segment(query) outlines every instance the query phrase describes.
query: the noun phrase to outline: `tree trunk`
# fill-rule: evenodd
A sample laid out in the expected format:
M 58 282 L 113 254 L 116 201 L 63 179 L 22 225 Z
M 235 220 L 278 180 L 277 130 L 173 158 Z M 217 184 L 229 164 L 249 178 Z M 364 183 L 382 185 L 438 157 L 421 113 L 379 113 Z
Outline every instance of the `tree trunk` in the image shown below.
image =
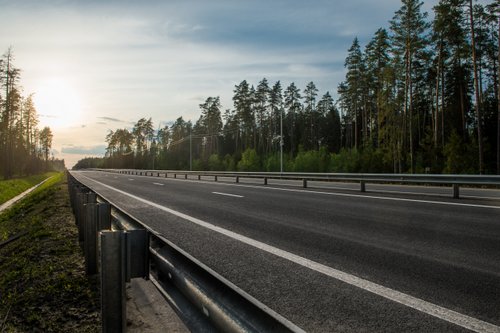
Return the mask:
M 475 38 L 473 10 L 472 0 L 469 0 L 470 18 L 472 56 L 474 75 L 475 99 L 477 119 L 478 149 L 479 147 L 479 173 L 482 174 L 483 172 L 483 154 L 482 131 L 482 121 L 481 108 L 479 87 L 478 78 L 478 70 L 476 61 Z
M 436 94 L 435 98 L 436 100 L 436 104 L 434 118 L 434 137 L 433 135 L 434 141 L 434 147 L 437 147 L 438 137 L 439 112 L 439 92 L 440 86 L 439 88 L 440 74 L 441 67 L 440 65 L 441 59 L 442 47 L 440 46 L 438 57 L 438 61 L 436 75 Z
M 4 127 L 4 131 L 3 135 L 5 136 L 3 144 L 5 145 L 5 161 L 4 178 L 9 180 L 12 176 L 12 170 L 11 163 L 12 165 L 11 138 L 11 130 L 10 126 L 11 118 L 11 105 L 12 101 L 10 88 L 12 80 L 10 71 L 11 61 L 11 49 L 9 48 L 7 55 L 7 61 L 6 84 L 5 109 L 3 117 Z
M 497 88 L 497 113 L 498 111 L 497 118 L 497 174 L 499 174 L 500 176 L 500 90 L 499 86 L 500 82 L 497 82 L 496 86 Z M 499 12 L 498 25 L 498 43 L 499 45 L 498 52 L 497 73 L 498 71 L 497 80 L 498 81 L 500 81 L 500 14 Z
M 445 89 L 445 80 L 444 63 L 442 63 L 441 74 L 441 145 L 443 149 L 445 145 L 445 118 L 444 109 L 445 101 L 444 103 Z
M 412 69 L 411 58 L 411 54 L 409 51 L 409 76 L 408 74 L 409 80 L 409 105 L 408 109 L 409 113 L 409 133 L 410 155 L 410 173 L 414 173 L 413 166 L 414 153 L 413 142 L 413 93 L 412 84 L 411 73 Z

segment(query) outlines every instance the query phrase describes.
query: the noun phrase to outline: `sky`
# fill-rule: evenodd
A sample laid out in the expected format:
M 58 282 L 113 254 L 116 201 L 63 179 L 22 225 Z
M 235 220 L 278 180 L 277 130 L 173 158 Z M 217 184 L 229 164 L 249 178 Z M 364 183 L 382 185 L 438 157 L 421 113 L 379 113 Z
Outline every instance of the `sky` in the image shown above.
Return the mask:
M 389 21 L 402 4 L 396 0 L 315 0 L 307 1 L 285 0 L 193 0 L 143 1 L 0 0 L 0 51 L 2 55 L 12 46 L 15 66 L 22 70 L 20 83 L 25 97 L 33 92 L 41 127 L 48 126 L 53 130 L 53 157 L 64 159 L 68 169 L 85 156 L 103 156 L 106 146 L 105 139 L 107 132 L 121 128 L 131 128 L 138 119 L 151 117 L 156 127 L 162 127 L 180 117 L 195 122 L 200 116 L 199 106 L 207 97 L 220 96 L 223 110 L 233 108 L 232 97 L 234 86 L 244 80 L 255 85 L 264 77 L 272 84 L 279 80 L 284 88 L 293 82 L 302 89 L 312 80 L 317 86 L 320 96 L 328 91 L 336 98 L 336 88 L 345 76 L 344 61 L 353 39 L 357 36 L 363 47 L 380 27 L 388 28 Z M 436 1 L 425 1 L 424 9 L 430 12 Z

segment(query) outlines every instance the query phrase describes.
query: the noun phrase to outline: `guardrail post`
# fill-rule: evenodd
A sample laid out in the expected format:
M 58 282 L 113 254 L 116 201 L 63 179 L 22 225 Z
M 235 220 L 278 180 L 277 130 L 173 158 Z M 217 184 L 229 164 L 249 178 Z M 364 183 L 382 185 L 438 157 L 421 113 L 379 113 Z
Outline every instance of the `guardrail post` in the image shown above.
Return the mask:
M 459 184 L 453 184 L 453 198 L 455 199 L 459 199 Z
M 97 205 L 97 225 L 98 231 L 105 230 L 110 230 L 111 228 L 111 207 L 109 203 L 100 203 L 98 204 Z M 97 238 L 97 233 L 96 236 Z
M 165 172 L 165 178 L 168 178 L 168 174 L 169 173 Z
M 89 204 L 96 203 L 96 194 L 92 192 L 89 192 L 85 193 L 81 196 L 82 200 L 81 207 L 79 223 L 78 227 L 79 233 L 79 241 L 84 242 L 84 249 L 85 247 L 85 237 L 87 221 L 87 210 L 86 206 Z
M 125 332 L 126 328 L 126 299 L 125 295 L 126 259 L 126 231 L 100 231 L 101 261 L 101 304 L 102 332 Z
M 84 227 L 86 216 L 85 206 L 89 201 L 89 193 L 86 193 L 87 189 L 83 188 L 76 194 L 77 205 L 76 203 L 76 222 L 78 229 L 79 240 L 80 242 L 84 241 Z M 90 199 L 95 201 L 95 193 Z
M 198 175 L 198 180 L 201 180 L 201 175 Z
M 365 181 L 360 181 L 360 188 L 361 192 L 366 192 L 366 185 Z
M 174 174 L 174 178 L 177 178 L 177 174 L 175 172 Z
M 186 173 L 184 179 L 188 179 L 188 175 Z
M 307 179 L 303 179 L 303 188 L 307 188 Z
M 77 192 L 75 196 L 75 220 L 79 230 L 80 233 L 80 231 L 81 219 L 82 214 L 81 212 L 83 208 L 83 199 L 84 193 L 80 190 L 82 189 L 77 189 Z
M 85 266 L 85 270 L 87 275 L 93 275 L 97 273 L 97 232 L 98 228 L 97 223 L 97 204 L 93 203 L 87 203 L 86 206 L 86 218 L 84 226 L 84 244 Z
M 239 176 L 236 176 L 235 181 L 237 183 L 239 183 Z
M 217 182 L 218 181 L 218 177 L 216 174 L 214 177 L 214 181 Z
M 143 229 L 134 229 L 132 230 L 128 230 L 126 234 L 126 247 L 127 251 L 126 260 L 126 281 L 129 282 L 131 278 L 142 278 L 147 279 L 149 276 L 149 235 L 147 230 Z
M 88 192 L 86 197 L 86 203 L 96 203 L 97 199 L 96 194 L 93 192 Z
M 264 185 L 268 185 L 268 178 L 266 177 L 264 177 Z

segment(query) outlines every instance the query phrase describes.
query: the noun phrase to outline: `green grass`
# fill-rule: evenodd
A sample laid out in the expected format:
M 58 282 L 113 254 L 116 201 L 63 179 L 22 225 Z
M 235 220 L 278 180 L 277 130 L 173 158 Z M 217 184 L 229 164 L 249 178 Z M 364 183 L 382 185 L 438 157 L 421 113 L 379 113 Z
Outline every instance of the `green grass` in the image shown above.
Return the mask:
M 28 189 L 40 183 L 45 179 L 57 174 L 56 172 L 50 172 L 42 174 L 27 177 L 8 180 L 4 180 L 0 181 L 0 204 L 5 202 L 18 195 Z
M 82 251 L 78 243 L 78 233 L 71 211 L 64 173 L 52 173 L 53 177 L 35 190 L 20 202 L 0 215 L 0 242 L 15 235 L 24 234 L 19 239 L 0 247 L 0 332 L 96 332 L 100 331 L 99 302 L 96 279 L 85 276 Z

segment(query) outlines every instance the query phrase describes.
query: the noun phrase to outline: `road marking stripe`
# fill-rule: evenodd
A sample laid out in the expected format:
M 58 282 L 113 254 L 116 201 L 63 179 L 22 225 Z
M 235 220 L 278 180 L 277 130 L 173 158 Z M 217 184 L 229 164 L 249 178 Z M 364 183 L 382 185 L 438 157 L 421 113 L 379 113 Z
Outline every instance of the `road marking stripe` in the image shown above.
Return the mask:
M 500 333 L 500 326 L 495 325 L 460 313 L 395 290 L 330 267 L 264 243 L 223 228 L 214 225 L 196 218 L 155 203 L 105 184 L 82 175 L 82 177 L 122 194 L 161 210 L 179 217 L 198 225 L 259 249 L 331 277 L 351 285 L 357 287 L 424 313 L 476 332 L 487 333 Z
M 225 196 L 240 198 L 243 198 L 244 196 L 232 194 L 219 192 L 211 192 L 214 194 Z
M 158 183 L 154 182 L 153 184 L 159 186 L 163 186 L 166 184 Z
M 394 201 L 410 202 L 443 205 L 455 206 L 470 207 L 481 208 L 500 209 L 500 206 L 483 205 L 477 204 L 472 204 L 453 202 L 435 201 L 415 199 L 400 198 L 388 197 L 382 197 L 358 194 L 339 193 L 308 190 L 284 188 L 280 188 L 269 186 L 256 186 L 252 185 L 236 184 L 217 182 L 204 181 L 192 180 L 187 180 L 194 182 L 208 184 L 212 184 L 218 186 L 230 186 L 270 190 L 282 191 L 287 192 L 291 192 L 326 195 L 344 197 L 364 198 L 377 200 Z M 175 179 L 167 179 L 170 181 L 187 181 L 185 180 Z
M 459 206 L 468 207 L 485 208 L 500 209 L 500 206 L 461 203 L 455 202 L 447 202 L 426 200 L 386 197 L 381 197 L 358 194 L 337 193 L 287 188 L 278 188 L 270 186 L 258 186 L 246 184 L 237 184 L 218 182 L 217 183 L 213 182 L 200 180 L 200 181 L 193 179 L 188 179 L 188 181 L 209 184 L 220 186 L 231 186 L 272 190 L 292 192 L 320 194 L 326 195 L 337 196 L 354 197 L 383 200 L 388 200 L 408 202 L 427 203 L 431 204 Z M 448 196 L 445 194 L 437 193 L 433 194 L 414 192 L 383 190 L 377 190 L 376 192 L 383 193 L 388 192 L 406 194 L 426 195 L 443 196 Z M 490 199 L 500 199 L 500 197 L 493 197 L 473 196 L 464 194 L 460 196 L 463 198 Z M 331 189 L 352 190 L 356 188 L 329 187 L 322 186 L 323 189 Z M 187 181 L 184 179 L 168 178 L 167 181 Z M 492 191 L 487 189 L 486 189 L 486 191 Z
M 134 179 L 129 178 L 128 180 L 130 181 L 134 181 Z

